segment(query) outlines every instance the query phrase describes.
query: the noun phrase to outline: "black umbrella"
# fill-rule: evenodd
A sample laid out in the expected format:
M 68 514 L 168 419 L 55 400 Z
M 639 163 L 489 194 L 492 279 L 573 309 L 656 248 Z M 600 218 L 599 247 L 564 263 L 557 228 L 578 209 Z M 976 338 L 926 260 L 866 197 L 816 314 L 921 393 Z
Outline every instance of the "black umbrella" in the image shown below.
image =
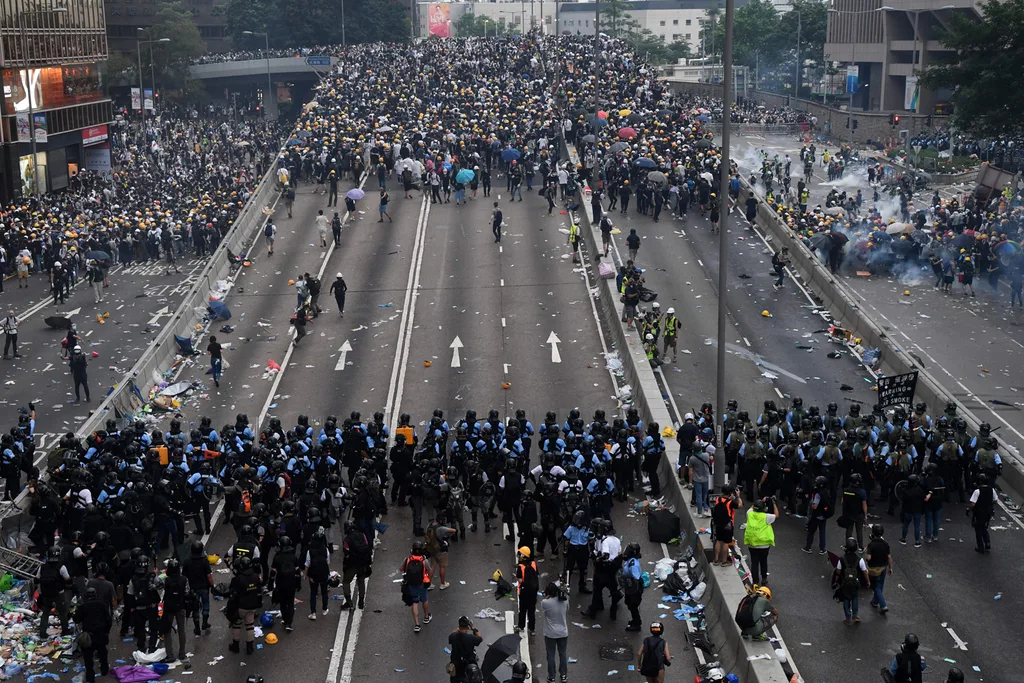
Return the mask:
M 593 134 L 590 134 L 583 136 L 582 141 L 584 142 L 593 144 L 596 140 L 596 138 Z
M 971 246 L 975 241 L 973 235 L 962 234 L 953 239 L 952 247 L 957 250 L 964 248 L 965 249 Z
M 111 256 L 106 252 L 96 250 L 98 251 L 91 251 L 86 254 L 86 259 L 92 259 L 102 261 L 107 261 L 111 260 Z
M 812 235 L 809 240 L 811 247 L 816 250 L 827 250 L 831 248 L 831 238 L 829 233 L 822 232 Z
M 622 151 L 628 148 L 628 145 L 624 142 L 619 141 L 611 145 L 609 151 L 613 153 L 617 153 Z
M 713 144 L 712 141 L 706 138 L 704 138 L 699 140 L 695 143 L 695 147 L 699 149 L 706 149 L 712 147 Z
M 673 110 L 666 109 L 662 109 L 657 111 L 657 116 L 661 118 L 671 118 L 674 114 Z
M 485 678 L 493 673 L 507 659 L 513 655 L 518 655 L 520 640 L 520 636 L 513 634 L 508 634 L 499 638 L 489 646 L 484 656 L 481 666 L 481 672 Z
M 71 325 L 71 320 L 67 317 L 59 315 L 51 316 L 44 319 L 44 323 L 51 328 L 63 330 L 69 329 Z
M 829 233 L 831 237 L 834 241 L 837 246 L 841 247 L 845 245 L 849 241 L 849 237 L 846 233 L 833 231 Z
M 644 117 L 639 114 L 634 112 L 626 116 L 625 119 L 631 123 L 638 123 L 643 121 Z

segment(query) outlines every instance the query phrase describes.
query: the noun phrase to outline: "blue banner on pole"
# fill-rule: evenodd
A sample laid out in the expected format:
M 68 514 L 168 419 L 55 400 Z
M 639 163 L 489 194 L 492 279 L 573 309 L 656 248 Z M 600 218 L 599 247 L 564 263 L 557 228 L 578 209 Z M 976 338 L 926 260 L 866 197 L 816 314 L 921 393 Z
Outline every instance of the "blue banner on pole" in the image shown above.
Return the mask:
M 846 94 L 854 94 L 858 91 L 859 69 L 858 65 L 852 65 L 847 67 L 846 82 Z

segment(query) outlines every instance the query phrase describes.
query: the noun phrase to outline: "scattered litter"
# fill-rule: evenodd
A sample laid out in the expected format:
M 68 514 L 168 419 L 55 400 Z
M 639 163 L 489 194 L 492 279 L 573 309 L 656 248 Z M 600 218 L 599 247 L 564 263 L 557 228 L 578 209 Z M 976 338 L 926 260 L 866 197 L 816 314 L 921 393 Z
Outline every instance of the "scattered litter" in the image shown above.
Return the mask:
M 393 308 L 393 302 L 390 302 L 386 303 L 378 304 L 378 307 L 383 308 Z
M 1002 596 L 1002 592 L 1000 592 L 996 594 L 993 599 L 996 600 L 1000 600 Z

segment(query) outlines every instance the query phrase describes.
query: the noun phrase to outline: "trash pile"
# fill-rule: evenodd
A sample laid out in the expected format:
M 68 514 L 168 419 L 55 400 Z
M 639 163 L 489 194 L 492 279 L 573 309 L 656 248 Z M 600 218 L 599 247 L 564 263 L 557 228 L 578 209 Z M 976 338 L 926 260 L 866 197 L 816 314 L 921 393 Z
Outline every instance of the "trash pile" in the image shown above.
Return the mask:
M 7 680 L 24 675 L 33 682 L 48 678 L 60 680 L 58 672 L 43 670 L 49 666 L 61 666 L 61 673 L 84 671 L 80 663 L 71 663 L 75 647 L 74 637 L 59 635 L 60 627 L 56 619 L 51 618 L 51 629 L 47 639 L 38 638 L 39 618 L 35 609 L 31 582 L 18 580 L 6 573 L 0 579 L 0 591 L 2 598 L 0 609 L 0 680 Z

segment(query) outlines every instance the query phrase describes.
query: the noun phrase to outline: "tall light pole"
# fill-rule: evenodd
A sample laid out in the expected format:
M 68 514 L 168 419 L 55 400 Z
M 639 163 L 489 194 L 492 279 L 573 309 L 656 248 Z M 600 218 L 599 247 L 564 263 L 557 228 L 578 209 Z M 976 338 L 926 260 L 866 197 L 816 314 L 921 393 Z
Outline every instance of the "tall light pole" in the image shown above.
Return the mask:
M 345 22 L 345 11 L 344 13 L 345 5 L 344 0 L 341 0 L 341 18 L 342 40 L 342 47 L 344 48 L 346 45 Z
M 720 185 L 718 195 L 720 222 L 719 236 L 718 329 L 718 338 L 716 378 L 716 394 L 717 414 L 722 417 L 725 413 L 725 373 L 727 326 L 727 241 L 729 216 L 728 209 L 728 192 L 731 166 L 730 157 L 731 115 L 734 94 L 732 81 L 733 59 L 733 32 L 735 8 L 735 0 L 726 0 L 725 19 L 725 38 L 723 68 L 723 115 L 721 157 L 719 169 Z M 725 483 L 724 459 L 714 469 L 714 485 L 720 487 Z M 718 443 L 724 443 L 724 432 Z M 719 425 L 724 424 L 719 417 Z
M 796 48 L 796 65 L 794 79 L 794 97 L 799 99 L 799 93 L 801 70 L 800 50 L 801 46 L 801 41 L 802 19 L 801 12 L 797 10 L 791 10 L 795 12 L 798 18 L 798 26 Z
M 39 176 L 37 160 L 37 142 L 35 129 L 34 108 L 34 88 L 28 54 L 28 45 L 25 22 L 26 17 L 65 13 L 69 10 L 65 7 L 57 7 L 51 9 L 19 12 L 18 17 L 18 22 L 20 37 L 20 44 L 22 59 L 24 63 L 25 83 L 27 87 L 27 95 L 32 176 L 31 197 L 39 194 Z
M 265 51 L 267 67 L 267 90 L 266 99 L 264 102 L 264 117 L 269 119 L 270 115 L 268 103 L 273 96 L 272 91 L 271 68 L 269 48 L 269 36 L 267 32 L 254 32 L 249 30 L 241 32 L 246 35 L 259 36 L 265 37 Z
M 145 116 L 145 108 L 143 82 L 143 75 L 141 57 L 141 45 L 147 45 L 151 46 L 155 43 L 167 43 L 172 40 L 169 38 L 160 38 L 160 39 L 137 41 L 137 52 L 139 76 L 139 89 L 141 116 L 144 122 Z M 153 78 L 154 90 L 154 99 L 155 97 L 155 71 L 153 67 L 152 47 L 151 48 L 151 77 Z M 155 98 L 154 100 L 154 116 L 155 114 Z M 139 28 L 140 32 L 146 29 Z

